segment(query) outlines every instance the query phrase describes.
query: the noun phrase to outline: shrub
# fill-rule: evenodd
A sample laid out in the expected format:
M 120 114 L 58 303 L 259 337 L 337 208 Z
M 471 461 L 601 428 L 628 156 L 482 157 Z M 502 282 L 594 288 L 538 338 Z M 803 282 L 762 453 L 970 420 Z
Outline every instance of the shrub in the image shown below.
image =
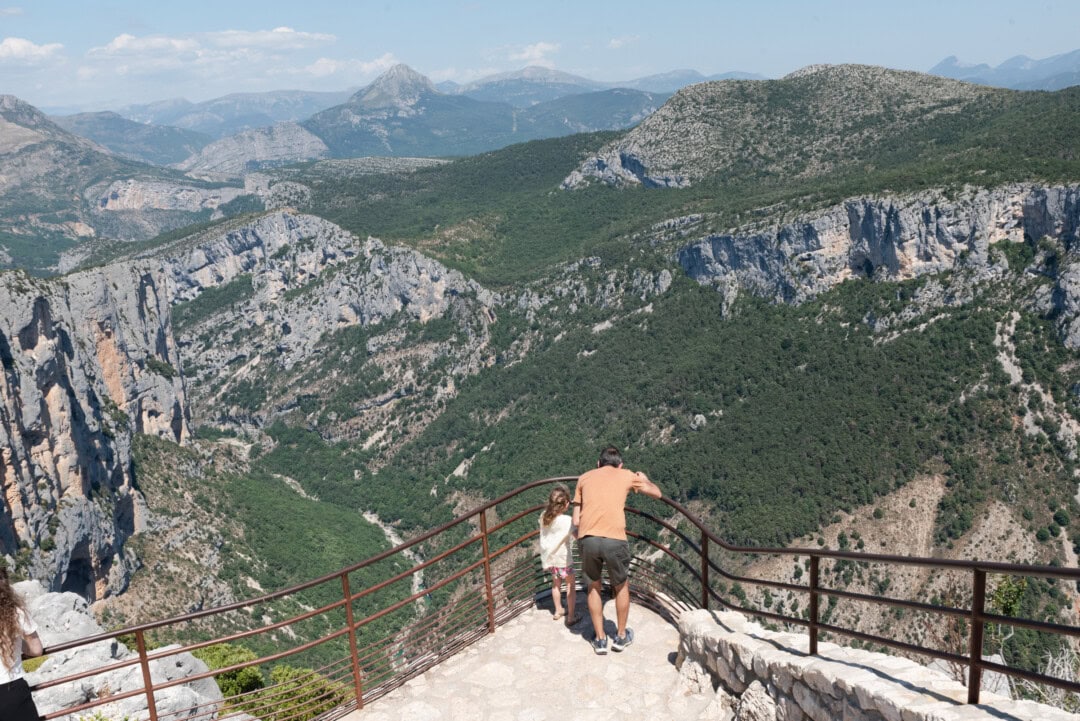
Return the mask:
M 257 658 L 256 654 L 243 646 L 221 643 L 194 651 L 193 655 L 205 662 L 210 669 L 214 670 L 254 660 Z M 262 673 L 256 665 L 223 673 L 215 677 L 217 683 L 223 695 L 227 698 L 259 689 L 265 685 Z

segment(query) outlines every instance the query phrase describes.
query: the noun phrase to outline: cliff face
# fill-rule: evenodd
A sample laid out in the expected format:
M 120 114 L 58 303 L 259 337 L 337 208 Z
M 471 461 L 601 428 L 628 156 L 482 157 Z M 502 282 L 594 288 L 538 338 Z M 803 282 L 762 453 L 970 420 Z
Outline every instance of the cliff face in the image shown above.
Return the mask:
M 0 511 L 0 553 L 14 556 L 27 572 L 56 590 L 70 590 L 92 599 L 123 590 L 132 569 L 123 549 L 124 541 L 145 524 L 145 505 L 132 482 L 131 433 L 140 432 L 184 442 L 188 433 L 185 393 L 169 328 L 169 307 L 163 276 L 152 264 L 137 263 L 92 270 L 49 281 L 35 280 L 18 273 L 0 274 L 0 358 L 3 374 L 0 384 L 0 484 L 4 493 Z
M 353 399 L 330 434 L 352 436 L 386 426 L 395 400 L 423 394 L 430 387 L 432 398 L 456 393 L 455 377 L 472 374 L 494 361 L 486 340 L 499 298 L 487 289 L 420 253 L 404 248 L 387 246 L 377 239 L 361 240 L 333 224 L 313 216 L 278 211 L 232 230 L 169 249 L 162 257 L 177 301 L 177 337 L 185 358 L 198 361 L 184 366 L 192 385 L 193 414 L 205 422 L 231 422 L 239 419 L 257 426 L 292 408 L 304 398 L 326 397 L 340 391 L 344 362 L 375 377 L 360 398 Z M 269 390 L 265 398 L 238 402 L 237 391 L 254 383 Z M 422 328 L 438 318 L 447 330 L 447 337 L 422 339 Z M 416 431 L 424 424 L 418 419 L 409 424 Z
M 1076 249 L 1080 224 L 1080 187 L 1044 187 L 1019 185 L 971 192 L 952 201 L 932 193 L 903 198 L 855 198 L 822 212 L 781 225 L 728 234 L 709 235 L 679 249 L 676 260 L 687 274 L 699 282 L 717 285 L 729 305 L 741 289 L 777 302 L 796 303 L 807 301 L 853 276 L 896 281 L 961 268 L 973 269 L 977 277 L 988 277 L 1000 259 L 991 258 L 990 246 L 1001 241 L 1018 242 L 1048 238 L 1062 245 L 1065 250 L 1048 311 L 1056 314 L 1063 341 L 1071 348 L 1080 347 L 1080 260 Z
M 329 153 L 326 145 L 319 138 L 295 123 L 280 123 L 267 128 L 258 128 L 227 137 L 210 144 L 175 166 L 181 170 L 197 173 L 221 173 L 239 175 L 251 170 L 326 157 Z

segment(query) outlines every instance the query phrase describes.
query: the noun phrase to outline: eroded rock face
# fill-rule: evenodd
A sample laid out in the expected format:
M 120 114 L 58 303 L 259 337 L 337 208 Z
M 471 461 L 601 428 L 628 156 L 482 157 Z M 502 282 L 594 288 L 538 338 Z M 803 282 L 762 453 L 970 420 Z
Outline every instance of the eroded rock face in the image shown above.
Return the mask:
M 174 167 L 190 172 L 240 175 L 250 171 L 295 162 L 327 157 L 330 151 L 322 140 L 296 123 L 280 123 L 267 128 L 259 128 L 242 132 L 216 141 Z
M 334 224 L 313 216 L 278 211 L 198 245 L 168 253 L 164 260 L 176 303 L 193 299 L 210 289 L 222 287 L 244 275 L 250 275 L 254 305 L 229 319 L 230 329 L 272 326 L 278 330 L 272 335 L 286 359 L 304 357 L 325 332 L 355 325 L 372 325 L 403 311 L 421 322 L 444 314 L 457 297 L 467 294 L 477 298 L 485 308 L 495 303 L 493 294 L 465 276 L 413 250 L 387 246 L 375 238 L 362 241 Z M 294 299 L 293 292 L 317 281 L 320 286 L 317 295 Z M 200 361 L 214 363 L 215 348 L 200 349 Z
M 101 211 L 125 211 L 170 210 L 197 212 L 208 209 L 212 210 L 244 194 L 244 189 L 235 187 L 203 188 L 179 185 L 175 183 L 128 179 L 113 182 L 96 196 L 96 207 Z
M 929 193 L 903 198 L 854 198 L 827 210 L 777 227 L 739 233 L 711 235 L 684 246 L 677 254 L 678 263 L 692 279 L 718 286 L 729 303 L 741 289 L 777 302 L 800 303 L 811 299 L 851 277 L 867 277 L 882 280 L 901 280 L 962 268 L 972 269 L 979 278 L 995 272 L 989 246 L 1000 241 L 1019 242 L 1047 237 L 1063 240 L 1068 248 L 1074 246 L 1080 221 L 1076 187 L 1008 186 L 991 190 L 977 190 L 953 200 Z M 1080 306 L 1068 277 L 1062 275 L 1060 308 Z
M 124 590 L 134 562 L 123 553 L 123 542 L 145 524 L 145 505 L 132 480 L 130 439 L 133 432 L 148 433 L 183 443 L 188 433 L 186 398 L 169 327 L 170 315 L 164 276 L 153 264 L 137 263 L 91 270 L 48 281 L 32 279 L 20 273 L 0 274 L 0 485 L 4 494 L 0 510 L 0 554 L 15 558 L 22 568 L 52 590 L 73 591 L 91 600 Z

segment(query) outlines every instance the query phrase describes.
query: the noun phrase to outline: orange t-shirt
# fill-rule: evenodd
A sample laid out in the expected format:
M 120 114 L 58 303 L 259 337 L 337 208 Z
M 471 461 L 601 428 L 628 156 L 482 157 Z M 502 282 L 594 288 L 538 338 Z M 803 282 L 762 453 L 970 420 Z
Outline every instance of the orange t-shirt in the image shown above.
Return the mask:
M 643 487 L 643 483 L 636 473 L 627 469 L 610 466 L 603 466 L 580 475 L 576 485 L 573 502 L 580 506 L 578 537 L 597 536 L 626 541 L 625 501 L 630 490 L 640 491 Z

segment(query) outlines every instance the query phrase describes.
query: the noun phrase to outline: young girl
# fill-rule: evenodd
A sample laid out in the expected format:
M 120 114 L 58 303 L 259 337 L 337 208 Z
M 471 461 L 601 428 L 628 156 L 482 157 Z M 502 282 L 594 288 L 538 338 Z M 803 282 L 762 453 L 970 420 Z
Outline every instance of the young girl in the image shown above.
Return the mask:
M 566 617 L 566 626 L 573 625 L 578 620 L 575 615 L 576 589 L 572 550 L 572 530 L 571 517 L 565 514 L 570 504 L 570 494 L 566 486 L 559 484 L 550 492 L 546 505 L 539 519 L 539 542 L 542 567 L 552 575 L 552 596 L 556 620 Z M 567 581 L 567 613 L 564 613 L 561 597 L 563 579 Z
M 9 583 L 6 568 L 0 565 L 0 717 L 6 721 L 39 721 L 39 716 L 23 673 L 22 658 L 41 655 L 43 651 L 36 624 L 26 611 L 23 602 Z

